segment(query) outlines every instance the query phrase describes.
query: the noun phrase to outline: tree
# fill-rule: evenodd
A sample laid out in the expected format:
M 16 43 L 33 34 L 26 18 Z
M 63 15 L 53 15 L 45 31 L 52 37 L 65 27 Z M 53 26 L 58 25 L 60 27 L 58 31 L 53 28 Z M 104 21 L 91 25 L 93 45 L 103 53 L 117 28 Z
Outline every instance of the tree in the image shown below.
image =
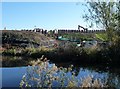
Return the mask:
M 85 20 L 90 22 L 90 25 L 88 26 L 92 27 L 93 25 L 100 26 L 104 29 L 106 30 L 108 39 L 110 40 L 108 41 L 112 41 L 112 37 L 114 37 L 115 33 L 118 29 L 120 25 L 118 25 L 120 21 L 119 18 L 120 20 L 120 2 L 111 2 L 106 0 L 106 2 L 105 2 L 98 0 L 96 2 L 92 2 L 93 1 L 91 0 L 91 2 L 86 2 L 88 3 L 85 5 L 88 9 L 88 12 L 90 13 L 85 13 L 85 15 L 83 17 Z
M 116 6 L 118 10 L 117 11 L 116 18 L 118 22 L 117 21 L 118 25 L 117 23 L 117 29 L 118 31 L 117 32 L 120 37 L 120 1 L 119 1 Z

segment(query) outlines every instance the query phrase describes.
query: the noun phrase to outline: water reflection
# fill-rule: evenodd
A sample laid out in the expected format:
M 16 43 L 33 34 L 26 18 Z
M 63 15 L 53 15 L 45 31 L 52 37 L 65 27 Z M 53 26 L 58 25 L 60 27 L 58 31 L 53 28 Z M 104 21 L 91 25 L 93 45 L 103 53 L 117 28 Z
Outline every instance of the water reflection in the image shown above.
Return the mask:
M 30 64 L 30 62 L 29 64 L 30 60 L 32 60 L 34 59 L 29 57 L 25 57 L 13 56 L 2 56 L 2 67 L 16 67 L 20 66 L 18 67 L 23 66 L 28 66 L 26 65 Z M 36 60 L 35 58 L 34 60 Z M 28 60 L 29 60 L 29 61 L 28 61 Z
M 114 88 L 119 89 L 120 85 L 120 68 L 117 68 L 113 67 L 115 68 L 109 67 L 110 68 L 103 67 L 93 66 L 95 67 L 91 66 L 82 66 L 74 65 L 73 70 L 74 71 L 76 76 L 80 79 L 82 76 L 82 78 L 88 76 L 88 75 L 92 75 L 94 79 L 99 78 L 103 81 L 105 81 L 103 82 L 107 81 L 107 84 L 112 87 L 116 87 Z M 5 87 L 18 87 L 23 75 L 26 73 L 26 68 L 28 67 L 20 67 L 6 68 L 8 67 L 4 68 L 0 68 L 0 70 L 2 69 L 2 86 Z M 68 67 L 70 65 L 69 63 L 67 64 L 57 63 L 57 67 L 58 66 Z M 19 58 L 18 59 L 18 60 L 22 60 L 24 59 L 20 58 L 16 57 L 16 58 L 14 59 L 15 58 L 11 58 L 10 60 L 14 60 L 17 58 Z M 8 60 L 7 58 L 6 60 Z M 28 60 L 27 58 L 26 60 Z M 51 63 L 50 65 L 52 65 Z M 17 66 L 17 63 L 16 64 Z

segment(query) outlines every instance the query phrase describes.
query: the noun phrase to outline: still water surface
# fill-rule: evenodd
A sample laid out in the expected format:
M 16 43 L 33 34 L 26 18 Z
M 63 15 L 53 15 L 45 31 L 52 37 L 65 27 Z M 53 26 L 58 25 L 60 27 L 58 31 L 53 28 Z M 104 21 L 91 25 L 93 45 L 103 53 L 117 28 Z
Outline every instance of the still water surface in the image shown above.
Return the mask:
M 76 76 L 79 78 L 83 77 L 82 78 L 89 75 L 93 75 L 95 79 L 98 78 L 102 79 L 102 80 L 106 79 L 108 80 L 108 84 L 111 86 L 117 88 L 115 89 L 120 89 L 120 70 L 119 68 L 115 69 L 111 69 L 106 71 L 103 70 L 105 69 L 101 70 L 100 68 L 100 71 L 98 67 L 98 69 L 91 67 L 93 68 L 88 67 L 84 67 L 80 66 L 81 67 L 76 67 L 75 66 L 74 71 L 76 71 Z M 2 87 L 19 87 L 19 84 L 22 78 L 22 77 L 26 72 L 27 67 L 4 67 L 4 68 L 0 68 L 0 70 L 2 69 Z

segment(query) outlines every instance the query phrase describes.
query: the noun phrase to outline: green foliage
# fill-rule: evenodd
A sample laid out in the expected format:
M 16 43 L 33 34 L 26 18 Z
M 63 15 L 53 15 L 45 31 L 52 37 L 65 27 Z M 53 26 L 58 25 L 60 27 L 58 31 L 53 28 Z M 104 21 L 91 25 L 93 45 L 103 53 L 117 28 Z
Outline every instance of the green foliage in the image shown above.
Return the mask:
M 106 2 L 108 1 L 105 2 L 98 0 L 96 2 L 92 2 L 93 1 L 91 0 L 91 2 L 88 2 L 87 2 L 86 6 L 88 10 L 89 14 L 87 13 L 82 17 L 85 18 L 86 21 L 90 21 L 88 22 L 93 25 L 97 24 L 96 25 L 105 29 L 106 29 L 108 38 L 111 42 L 113 35 L 114 37 L 114 31 L 117 31 L 119 27 L 120 26 L 116 24 L 120 24 L 119 23 L 118 15 L 120 8 L 118 8 L 120 4 L 116 2 L 108 2 L 110 1 Z M 117 14 L 117 19 L 116 17 Z
M 100 0 L 95 1 L 97 2 L 87 2 L 86 7 L 88 8 L 89 14 L 87 13 L 82 17 L 86 19 L 85 20 L 89 21 L 91 23 L 89 24 L 94 24 L 94 23 L 98 26 L 100 26 L 105 29 L 106 29 L 106 33 L 98 34 L 96 34 L 96 37 L 101 40 L 104 41 L 108 41 L 109 45 L 105 48 L 101 50 L 100 49 L 100 53 L 96 52 L 98 53 L 94 56 L 97 56 L 98 54 L 102 56 L 102 60 L 103 59 L 107 62 L 111 63 L 115 63 L 119 62 L 120 56 L 119 57 L 120 53 L 119 42 L 118 40 L 120 39 L 120 1 L 116 2 L 104 1 L 104 2 Z
M 95 34 L 96 38 L 101 40 L 102 41 L 108 41 L 107 34 L 105 33 L 97 33 L 99 34 Z
M 120 37 L 116 35 L 114 39 L 113 40 L 113 44 L 112 45 L 108 47 L 108 52 L 111 59 L 111 61 L 113 61 L 115 63 L 119 63 L 120 61 Z
M 9 55 L 16 55 L 17 51 L 16 53 L 16 49 L 10 49 L 3 51 L 2 54 Z
M 94 36 L 94 34 L 87 34 L 75 33 L 71 33 L 62 35 L 64 37 L 62 38 L 67 38 L 71 40 L 75 40 L 79 41 L 84 40 L 92 40 Z
M 90 64 L 92 63 L 97 64 L 101 65 L 99 64 L 104 64 L 104 65 L 108 63 L 111 65 L 112 64 L 119 64 L 119 61 L 118 63 L 120 56 L 119 57 L 120 53 L 120 50 L 119 52 L 120 47 L 119 44 L 120 40 L 117 38 L 115 38 L 114 45 L 113 43 L 110 47 L 104 46 L 106 47 L 102 46 L 104 47 L 99 46 L 95 46 L 88 48 L 82 47 L 78 47 L 74 44 L 72 44 L 68 42 L 67 42 L 63 45 L 60 46 L 55 49 L 51 49 L 43 47 L 37 48 L 31 47 L 33 48 L 19 49 L 9 49 L 4 51 L 3 54 L 4 55 L 22 56 L 27 57 L 36 58 L 40 58 L 42 54 L 43 55 L 44 55 L 51 60 L 57 62 L 68 62 L 72 61 L 74 63 L 86 64 L 86 63 Z M 5 63 L 7 62 L 5 61 L 4 61 Z M 11 66 L 10 62 L 8 65 L 10 64 Z M 28 63 L 29 65 L 29 60 Z M 117 39 L 119 40 L 116 40 Z

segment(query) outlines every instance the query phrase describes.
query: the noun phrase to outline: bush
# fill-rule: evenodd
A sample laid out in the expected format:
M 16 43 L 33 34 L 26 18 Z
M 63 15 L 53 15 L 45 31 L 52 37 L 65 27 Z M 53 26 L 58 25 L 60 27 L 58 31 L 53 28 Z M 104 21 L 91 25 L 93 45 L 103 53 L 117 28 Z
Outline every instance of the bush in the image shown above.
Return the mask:
M 66 87 L 72 87 L 70 88 L 75 87 L 99 87 L 97 88 L 103 87 L 107 87 L 106 83 L 103 82 L 99 79 L 93 80 L 93 77 L 91 76 L 87 76 L 89 77 L 79 79 L 75 76 L 75 72 L 72 71 L 72 67 L 73 67 L 72 65 L 68 68 L 59 67 L 59 68 L 54 64 L 49 64 L 49 62 L 46 57 L 45 59 L 43 55 L 40 60 L 39 58 L 37 61 L 32 61 L 30 62 L 34 65 L 28 67 L 27 72 L 23 77 L 21 81 L 20 86 L 21 88 L 30 87 L 43 87 L 45 88 L 50 87 L 48 88 L 57 87 L 61 87 L 59 88 Z M 72 72 L 72 73 L 69 77 L 68 74 L 70 73 Z
M 3 50 L 2 54 L 7 55 L 14 55 L 12 56 L 16 55 L 17 51 L 16 53 L 16 49 L 8 49 L 4 51 Z

